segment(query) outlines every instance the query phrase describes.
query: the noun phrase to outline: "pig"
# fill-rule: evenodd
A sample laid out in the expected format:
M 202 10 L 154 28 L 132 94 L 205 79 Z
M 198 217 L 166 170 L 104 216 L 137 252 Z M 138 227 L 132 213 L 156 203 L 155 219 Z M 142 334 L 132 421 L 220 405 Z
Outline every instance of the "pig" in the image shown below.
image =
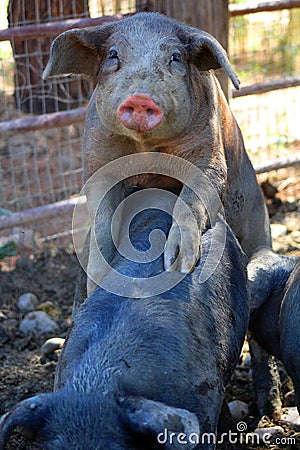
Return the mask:
M 79 74 L 92 80 L 96 86 L 87 109 L 83 144 L 85 181 L 107 164 L 125 156 L 146 154 L 150 157 L 140 173 L 118 183 L 112 182 L 121 178 L 120 172 L 106 175 L 111 180 L 94 181 L 86 192 L 91 228 L 87 259 L 87 295 L 91 294 L 103 277 L 107 268 L 99 256 L 95 234 L 95 216 L 98 223 L 97 239 L 105 261 L 111 263 L 116 249 L 111 234 L 112 217 L 118 205 L 133 187 L 144 188 L 154 187 L 179 190 L 179 199 L 187 204 L 195 219 L 191 221 L 186 210 L 181 208 L 182 201 L 174 205 L 174 220 L 168 236 L 164 252 L 164 266 L 167 271 L 175 270 L 185 273 L 192 271 L 201 253 L 201 236 L 209 221 L 213 222 L 220 208 L 212 197 L 213 211 L 208 211 L 201 197 L 175 177 L 161 173 L 157 167 L 155 173 L 151 172 L 153 152 L 161 154 L 172 155 L 190 162 L 206 176 L 210 183 L 209 187 L 202 185 L 203 197 L 208 198 L 215 192 L 225 208 L 226 220 L 239 240 L 244 252 L 250 256 L 258 246 L 271 246 L 269 222 L 262 192 L 257 182 L 255 172 L 246 153 L 241 133 L 212 70 L 222 68 L 238 90 L 239 81 L 222 46 L 209 34 L 156 13 L 140 13 L 116 22 L 90 28 L 69 30 L 58 36 L 52 44 L 49 61 L 43 75 L 44 79 L 69 74 Z M 78 290 L 82 301 L 86 296 L 86 291 Z M 108 181 L 115 186 L 106 194 Z M 99 200 L 102 196 L 101 213 L 97 214 Z M 177 160 L 174 173 L 181 169 Z
M 58 36 L 51 46 L 50 58 L 44 73 L 45 79 L 66 74 L 79 74 L 92 80 L 96 86 L 88 106 L 83 143 L 85 181 L 89 180 L 100 169 L 125 156 L 134 155 L 147 155 L 148 161 L 138 175 L 130 177 L 118 183 L 113 182 L 122 179 L 122 173 L 109 173 L 89 185 L 86 194 L 91 227 L 90 237 L 82 263 L 85 270 L 80 272 L 74 302 L 80 304 L 100 283 L 115 253 L 115 247 L 111 234 L 112 217 L 117 207 L 133 188 L 164 188 L 179 192 L 178 202 L 174 205 L 173 222 L 164 250 L 164 266 L 167 271 L 177 270 L 184 273 L 192 270 L 201 253 L 201 235 L 209 220 L 212 224 L 220 208 L 224 206 L 226 220 L 237 237 L 245 253 L 249 256 L 260 246 L 271 246 L 269 220 L 261 189 L 257 182 L 255 172 L 245 150 L 242 135 L 213 71 L 220 68 L 224 70 L 237 90 L 240 84 L 221 45 L 209 34 L 156 13 L 140 13 L 117 22 L 91 28 L 70 30 Z M 185 171 L 184 164 L 176 161 L 173 176 L 162 174 L 152 158 L 153 153 L 175 156 L 194 165 L 207 177 L 210 183 L 199 182 L 202 192 L 200 197 L 176 176 L 179 170 Z M 268 392 L 262 395 L 272 398 L 269 394 L 277 380 L 270 368 Z M 186 203 L 195 218 L 192 222 L 180 200 Z M 214 206 L 208 211 L 202 198 L 211 199 L 206 202 Z M 266 373 L 269 369 L 269 362 L 264 354 Z M 262 359 L 260 348 L 254 348 L 255 353 Z M 122 160 L 119 165 L 121 171 L 126 169 Z M 103 198 L 99 214 L 97 214 L 100 198 Z M 107 192 L 107 183 L 115 186 Z M 103 259 L 99 255 L 98 246 L 102 251 Z M 117 235 L 120 224 L 115 224 Z
M 289 256 L 278 255 L 267 248 L 259 248 L 250 259 L 248 266 L 249 289 L 250 297 L 250 317 L 249 330 L 251 338 L 263 348 L 267 354 L 272 355 L 283 362 L 285 368 L 292 380 L 294 385 L 297 408 L 300 414 L 300 332 L 299 328 L 300 318 L 300 258 Z M 264 366 L 254 359 L 252 363 L 256 390 L 261 390 L 265 382 Z M 260 404 L 261 409 L 264 409 L 264 404 Z M 265 398 L 265 404 L 269 400 Z
M 183 279 L 172 288 L 160 294 L 131 298 L 110 293 L 100 286 L 81 305 L 62 351 L 55 378 L 54 392 L 39 394 L 21 402 L 3 419 L 0 429 L 0 450 L 4 449 L 10 435 L 17 426 L 45 450 L 106 450 L 205 449 L 215 449 L 217 425 L 226 385 L 239 357 L 248 322 L 249 304 L 246 271 L 246 258 L 232 232 L 222 218 L 218 217 L 214 226 L 205 231 L 202 238 L 203 254 L 192 273 L 184 275 Z M 142 252 L 148 249 L 150 231 L 157 228 L 167 234 L 171 224 L 171 215 L 149 208 L 137 215 L 131 229 L 132 244 Z M 117 271 L 131 277 L 133 285 L 136 278 L 147 279 L 161 273 L 166 280 L 172 280 L 177 273 L 163 271 L 163 246 L 161 246 L 160 255 L 148 263 L 142 264 L 122 258 L 118 253 L 111 264 Z M 213 240 L 218 247 L 225 231 L 226 238 L 225 247 L 220 260 L 210 277 L 204 283 L 199 280 Z M 110 271 L 104 277 L 110 285 Z

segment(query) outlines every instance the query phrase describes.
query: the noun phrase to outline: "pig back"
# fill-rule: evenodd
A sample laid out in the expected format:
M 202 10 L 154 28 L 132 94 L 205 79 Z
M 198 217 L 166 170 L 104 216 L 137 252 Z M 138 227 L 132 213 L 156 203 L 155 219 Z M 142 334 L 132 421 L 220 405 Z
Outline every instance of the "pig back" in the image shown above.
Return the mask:
M 148 264 L 126 260 L 122 255 L 118 254 L 112 264 L 114 270 L 131 278 L 133 287 L 137 279 L 150 279 L 162 274 L 172 287 L 154 296 L 148 288 L 144 290 L 138 285 L 140 297 L 130 298 L 112 293 L 100 286 L 82 305 L 62 356 L 57 376 L 57 387 L 63 386 L 91 352 L 94 356 L 94 364 L 99 366 L 99 373 L 103 371 L 103 361 L 109 361 L 110 367 L 118 368 L 118 386 L 127 393 L 149 396 L 149 390 L 154 397 L 170 404 L 177 404 L 180 396 L 180 407 L 187 407 L 182 403 L 198 403 L 197 388 L 207 381 L 207 367 L 210 376 L 219 390 L 227 382 L 239 355 L 246 330 L 248 318 L 248 302 L 245 272 L 245 258 L 237 241 L 227 224 L 219 217 L 214 227 L 207 229 L 203 237 L 203 254 L 193 273 L 183 276 L 178 283 L 174 283 L 174 274 L 164 272 L 162 249 L 160 255 Z M 166 235 L 171 225 L 170 215 L 154 209 L 144 211 L 136 216 L 130 231 L 132 244 L 140 251 L 149 249 L 149 234 L 158 227 Z M 106 287 L 119 281 L 108 272 Z M 175 373 L 178 390 L 174 391 L 173 378 Z M 186 379 L 190 380 L 187 394 Z M 99 384 L 103 382 L 101 374 Z

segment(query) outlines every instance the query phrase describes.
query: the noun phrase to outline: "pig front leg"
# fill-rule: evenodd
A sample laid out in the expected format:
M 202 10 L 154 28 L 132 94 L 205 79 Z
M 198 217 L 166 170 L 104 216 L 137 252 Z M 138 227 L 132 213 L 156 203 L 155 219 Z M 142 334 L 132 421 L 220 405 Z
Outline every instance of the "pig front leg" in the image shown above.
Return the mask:
M 122 185 L 120 183 L 107 192 L 102 183 L 95 183 L 88 189 L 87 196 L 87 200 L 88 212 L 91 225 L 90 233 L 89 252 L 87 267 L 87 296 L 92 294 L 110 268 L 110 263 L 115 255 L 115 245 L 113 240 L 112 233 L 117 239 L 119 234 L 120 224 L 115 221 L 113 231 L 112 228 L 112 221 L 114 213 L 122 198 Z M 100 205 L 98 200 L 103 198 Z
M 218 195 L 214 195 L 213 188 L 211 192 L 203 193 L 200 199 L 197 194 L 188 187 L 184 186 L 177 201 L 176 201 L 173 212 L 173 222 L 167 240 L 164 251 L 164 263 L 166 271 L 179 271 L 183 273 L 188 273 L 192 271 L 201 255 L 201 237 L 204 230 L 209 222 L 214 223 L 221 206 L 221 201 Z

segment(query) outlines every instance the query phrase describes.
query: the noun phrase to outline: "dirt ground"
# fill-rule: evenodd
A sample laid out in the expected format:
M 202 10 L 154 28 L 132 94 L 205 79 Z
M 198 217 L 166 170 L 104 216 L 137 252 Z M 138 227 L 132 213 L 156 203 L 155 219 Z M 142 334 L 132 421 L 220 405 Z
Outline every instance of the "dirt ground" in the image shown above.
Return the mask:
M 71 322 L 72 299 L 78 265 L 73 250 L 57 248 L 53 245 L 47 245 L 37 253 L 24 248 L 15 262 L 15 270 L 9 270 L 10 264 L 4 260 L 0 274 L 1 293 L 0 298 L 0 417 L 18 402 L 39 392 L 51 391 L 57 359 L 56 353 L 48 359 L 41 354 L 41 346 L 50 335 L 39 337 L 25 337 L 17 330 L 22 316 L 17 305 L 17 298 L 25 292 L 33 292 L 39 299 L 39 309 L 49 312 L 60 327 L 55 336 L 64 337 Z M 279 171 L 260 178 L 266 193 L 271 222 L 284 224 L 286 228 L 274 241 L 274 248 L 282 254 L 300 254 L 300 199 L 299 191 L 300 167 Z M 258 417 L 251 379 L 251 368 L 243 364 L 241 358 L 241 363 L 237 368 L 226 394 L 229 400 L 237 399 L 246 402 L 249 406 L 249 415 L 246 421 L 249 428 L 258 421 Z M 300 449 L 300 434 L 284 426 L 284 437 L 295 437 L 296 445 L 272 445 L 272 449 Z M 7 450 L 20 449 L 36 448 L 30 444 L 17 433 L 11 437 Z M 250 445 L 234 444 L 225 447 L 229 450 L 257 448 Z M 267 418 L 263 418 L 266 426 L 275 424 Z M 284 383 L 283 388 L 283 396 L 290 387 Z M 245 345 L 243 357 L 247 356 L 247 349 Z

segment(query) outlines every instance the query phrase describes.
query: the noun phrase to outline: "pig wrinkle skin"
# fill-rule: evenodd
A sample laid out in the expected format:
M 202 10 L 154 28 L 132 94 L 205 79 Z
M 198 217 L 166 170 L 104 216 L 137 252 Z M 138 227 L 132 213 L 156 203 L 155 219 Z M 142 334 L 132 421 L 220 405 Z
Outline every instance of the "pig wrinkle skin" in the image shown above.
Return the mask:
M 246 273 L 246 259 L 233 233 L 219 217 L 213 228 L 206 231 L 203 236 L 203 256 L 191 274 L 187 274 L 181 282 L 168 291 L 154 297 L 135 299 L 118 296 L 107 292 L 99 287 L 81 306 L 62 352 L 56 374 L 54 393 L 38 395 L 22 402 L 7 416 L 2 424 L 0 439 L 4 443 L 14 428 L 18 426 L 35 438 L 47 450 L 143 450 L 193 448 L 212 450 L 215 446 L 212 441 L 198 446 L 191 444 L 187 446 L 157 444 L 157 435 L 165 430 L 176 433 L 216 433 L 225 387 L 238 360 L 247 327 L 249 307 Z M 167 234 L 172 220 L 166 213 L 148 210 L 138 215 L 132 229 L 132 243 L 141 251 L 147 250 L 149 233 L 158 226 Z M 158 258 L 147 264 L 138 264 L 116 255 L 112 265 L 115 269 L 132 277 L 151 277 L 163 272 L 165 277 L 174 277 L 173 273 L 164 272 L 162 252 Z M 226 243 L 220 262 L 209 279 L 203 283 L 199 281 L 203 263 L 208 254 L 213 233 L 217 233 L 225 225 Z
M 277 255 L 269 249 L 262 248 L 256 251 L 248 265 L 248 273 L 251 302 L 251 311 L 249 327 L 251 338 L 257 342 L 267 353 L 274 356 L 282 361 L 287 372 L 293 380 L 295 390 L 296 404 L 300 414 L 300 287 L 300 258 L 289 256 Z M 262 381 L 259 367 L 254 367 L 254 371 L 259 370 L 255 379 L 258 386 Z
M 203 198 L 210 198 L 212 189 L 217 193 L 224 205 L 227 221 L 238 238 L 245 253 L 250 256 L 259 245 L 270 246 L 271 242 L 268 217 L 261 190 L 257 182 L 255 173 L 246 153 L 240 130 L 231 112 L 218 82 L 211 69 L 223 68 L 237 89 L 240 82 L 229 64 L 226 53 L 217 41 L 209 34 L 155 13 L 140 13 L 120 21 L 92 28 L 70 30 L 58 36 L 52 44 L 50 58 L 44 73 L 44 78 L 53 77 L 65 74 L 79 74 L 93 80 L 96 86 L 88 107 L 83 142 L 85 181 L 105 164 L 124 156 L 152 152 L 174 155 L 191 162 L 207 176 L 213 188 L 203 192 Z M 185 185 L 179 185 L 179 196 L 190 208 L 196 219 L 195 223 L 190 223 L 178 203 L 174 208 L 178 216 L 178 224 L 187 224 L 180 229 L 174 220 L 165 248 L 165 269 L 169 271 L 176 270 L 186 273 L 192 270 L 201 253 L 201 236 L 208 222 L 208 213 L 213 224 L 219 209 L 207 212 L 201 199 Z M 116 250 L 112 242 L 110 226 L 112 216 L 116 208 L 133 185 L 143 188 L 149 187 L 178 188 L 178 183 L 167 177 L 149 174 L 146 167 L 144 173 L 121 183 L 106 195 L 101 207 L 101 213 L 92 227 L 87 260 L 88 284 L 88 295 L 91 294 L 106 272 L 96 249 L 95 230 L 104 257 L 110 264 Z M 158 125 L 150 130 L 128 128 L 120 112 L 137 98 L 146 98 L 149 105 L 155 104 L 153 114 L 159 116 Z M 88 189 L 87 196 L 89 215 L 92 225 L 98 207 L 98 200 L 105 191 L 105 183 L 96 183 Z M 176 259 L 179 250 L 182 246 L 181 257 Z M 111 174 L 113 181 L 120 174 Z M 142 123 L 147 119 L 144 111 Z

